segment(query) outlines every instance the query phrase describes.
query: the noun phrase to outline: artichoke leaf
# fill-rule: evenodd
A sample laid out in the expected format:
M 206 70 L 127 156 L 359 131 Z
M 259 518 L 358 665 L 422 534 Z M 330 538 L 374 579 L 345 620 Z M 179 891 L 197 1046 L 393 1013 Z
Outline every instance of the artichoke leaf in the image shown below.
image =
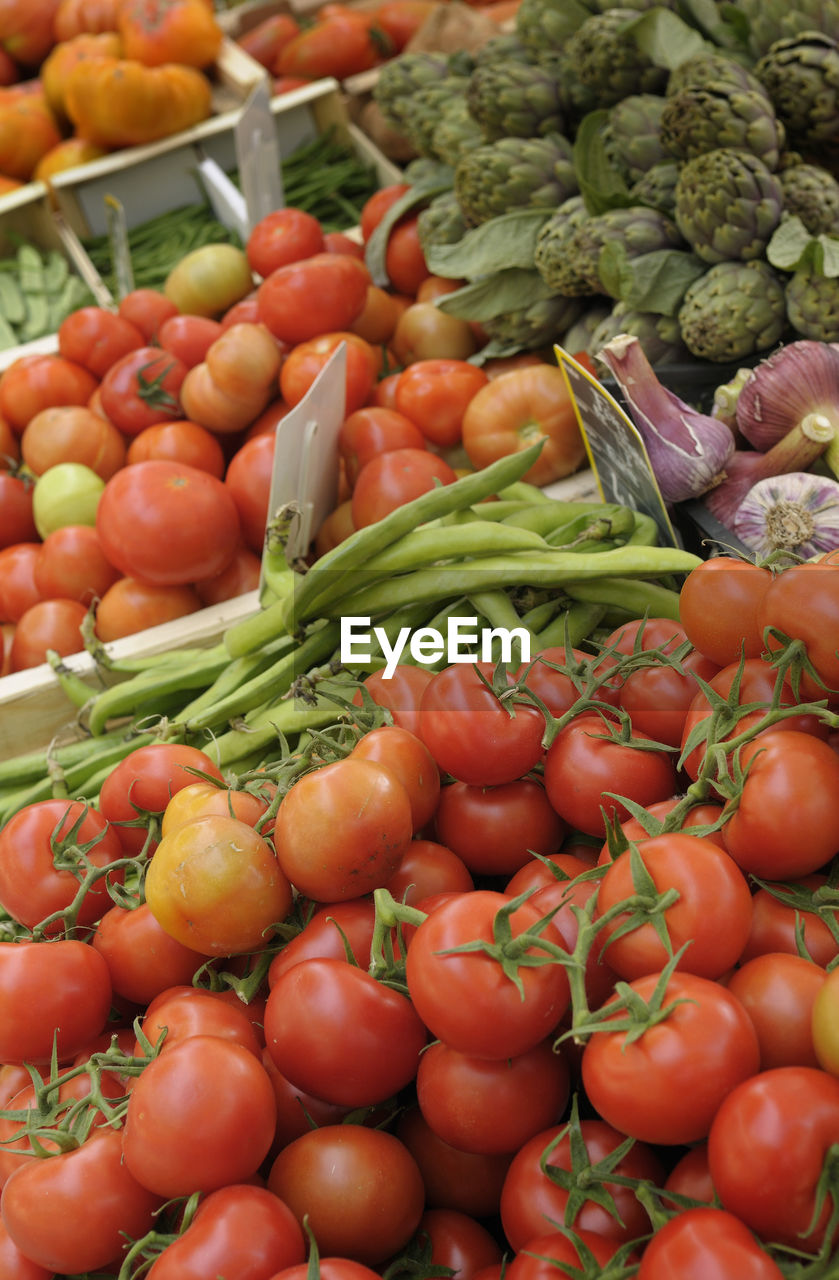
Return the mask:
M 749 27 L 748 19 L 736 5 L 717 5 L 714 0 L 681 0 L 680 9 L 690 23 L 702 32 L 718 46 L 727 50 L 747 50 Z
M 625 246 L 616 240 L 602 247 L 598 260 L 598 274 L 604 287 L 610 296 L 636 310 L 666 316 L 676 315 L 688 287 L 707 271 L 707 265 L 689 251 L 674 249 L 663 249 L 632 257 L 628 255 Z
M 539 231 L 552 213 L 551 209 L 533 208 L 513 211 L 490 219 L 471 229 L 456 243 L 429 246 L 426 256 L 427 266 L 431 273 L 449 278 L 472 280 L 506 268 L 533 268 L 536 241 Z
M 824 234 L 812 235 L 797 215 L 784 217 L 765 249 L 767 261 L 778 269 L 790 272 L 806 271 L 828 278 L 839 278 L 839 238 Z
M 656 7 L 647 10 L 628 25 L 624 33 L 628 39 L 634 40 L 640 50 L 655 66 L 671 70 L 709 46 L 703 35 L 671 10 Z
M 490 320 L 497 316 L 520 310 L 541 299 L 552 296 L 552 292 L 535 269 L 513 267 L 505 268 L 473 281 L 453 292 L 436 299 L 439 309 L 463 319 L 481 322 Z
M 603 131 L 608 121 L 610 113 L 608 109 L 600 108 L 585 114 L 578 127 L 573 148 L 573 159 L 579 187 L 588 212 L 595 216 L 614 208 L 629 207 L 636 203 L 623 178 L 609 158 L 603 139 Z
M 404 215 L 426 204 L 436 196 L 452 189 L 451 170 L 441 164 L 439 176 L 432 173 L 422 181 L 411 186 L 387 211 L 370 236 L 365 249 L 365 263 L 376 286 L 385 287 L 390 283 L 385 264 L 387 244 L 392 229 Z
M 749 40 L 751 32 L 751 23 L 749 18 L 742 10 L 738 4 L 725 2 L 720 5 L 719 16 L 732 33 L 736 41 L 737 46 L 744 52 L 748 51 Z
M 492 360 L 503 359 L 520 354 L 525 350 L 524 344 L 498 339 L 492 339 L 468 358 L 468 362 L 479 367 Z

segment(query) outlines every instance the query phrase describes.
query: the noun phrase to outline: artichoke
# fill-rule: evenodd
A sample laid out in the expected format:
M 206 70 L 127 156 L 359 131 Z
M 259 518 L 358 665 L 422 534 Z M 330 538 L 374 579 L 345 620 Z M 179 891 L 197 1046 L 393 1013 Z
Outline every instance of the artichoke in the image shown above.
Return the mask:
M 504 346 L 518 350 L 534 350 L 562 340 L 565 333 L 581 314 L 583 303 L 577 299 L 555 295 L 550 297 L 536 300 L 528 306 L 482 321 L 481 326 L 490 339 Z
M 465 95 L 458 94 L 443 102 L 431 138 L 431 148 L 435 156 L 450 166 L 455 167 L 462 155 L 485 141 L 482 130 L 469 112 Z
M 667 152 L 681 160 L 688 160 L 706 152 L 726 147 L 746 150 L 757 156 L 772 170 L 777 168 L 785 142 L 785 130 L 763 90 L 735 89 L 726 84 L 711 81 L 702 86 L 688 85 L 665 99 L 661 115 L 660 132 L 662 146 Z
M 570 250 L 572 239 L 578 227 L 588 220 L 589 215 L 582 196 L 576 195 L 563 202 L 545 222 L 538 234 L 534 256 L 534 266 L 551 291 L 571 297 L 589 295 L 591 291 L 579 271 L 576 260 Z
M 419 212 L 417 220 L 417 232 L 421 247 L 425 253 L 433 246 L 459 242 L 468 229 L 453 191 L 447 191 L 435 197 Z
M 797 271 L 790 277 L 786 287 L 786 311 L 788 320 L 797 333 L 802 337 L 831 343 L 839 341 L 839 278 L 825 276 L 813 272 Z
M 677 316 L 682 339 L 692 355 L 715 362 L 735 362 L 772 347 L 781 339 L 787 324 L 784 288 L 778 276 L 764 260 L 746 262 L 728 261 L 715 264 L 688 288 Z
M 646 205 L 661 212 L 673 220 L 675 216 L 675 190 L 680 171 L 680 165 L 675 161 L 663 161 L 655 165 L 639 178 L 631 187 L 629 193 L 633 203 L 637 205 Z
M 766 93 L 759 79 L 744 65 L 718 50 L 709 48 L 686 59 L 671 71 L 666 84 L 666 96 L 672 96 L 689 87 L 701 88 L 711 83 L 728 88 L 732 91 L 754 91 Z
M 625 30 L 640 14 L 636 8 L 609 8 L 585 20 L 564 45 L 563 54 L 584 87 L 596 94 L 598 106 L 608 107 L 633 94 L 663 92 L 667 82 L 668 72 L 655 65 Z
M 526 45 L 516 31 L 502 33 L 487 40 L 474 54 L 475 68 L 494 63 L 501 62 L 505 64 L 514 61 L 529 64 L 535 64 L 537 57 L 536 53 Z
M 798 216 L 811 235 L 828 234 L 839 234 L 839 183 L 832 173 L 818 165 L 801 162 L 782 169 L 778 176 L 782 188 L 784 204 L 783 209 L 784 216 Z
M 563 132 L 564 119 L 560 101 L 560 87 L 555 75 L 542 65 L 512 61 L 492 62 L 476 67 L 469 79 L 466 92 L 466 100 L 470 114 L 480 127 L 486 140 L 491 141 L 504 137 L 533 137 Z
M 580 24 L 580 9 L 595 13 L 595 5 L 586 0 L 532 0 L 521 0 L 515 19 L 515 33 L 522 43 L 537 56 L 547 50 L 558 51 Z
M 473 226 L 513 209 L 538 207 L 553 210 L 578 189 L 571 142 L 561 134 L 552 134 L 542 138 L 525 139 L 506 137 L 476 147 L 462 156 L 455 169 L 454 190 L 466 221 Z
M 755 73 L 769 94 L 777 114 L 785 126 L 791 146 L 814 151 L 829 150 L 835 153 L 839 147 L 839 42 L 818 31 L 808 31 L 798 36 L 776 41 L 755 66 Z
M 783 196 L 780 181 L 760 159 L 748 152 L 730 148 L 721 148 L 700 155 L 682 165 L 675 191 L 675 220 L 684 238 L 703 261 L 717 263 L 730 259 L 749 260 L 761 257 L 782 216 Z
M 441 119 L 441 114 L 451 107 L 453 101 L 463 98 L 468 81 L 467 77 L 449 75 L 418 89 L 411 95 L 410 109 L 400 127 L 402 132 L 419 156 L 441 158 L 435 147 L 435 134 Z
M 613 167 L 631 184 L 666 157 L 661 136 L 661 122 L 666 100 L 659 95 L 649 94 L 628 95 L 612 107 L 602 135 L 606 153 Z
M 571 355 L 580 352 L 590 353 L 592 336 L 599 324 L 611 314 L 612 308 L 607 300 L 579 299 L 583 309 L 579 317 L 566 331 L 562 339 L 562 344 Z
M 614 337 L 623 332 L 637 337 L 651 365 L 672 364 L 689 358 L 689 354 L 682 340 L 677 318 L 635 310 L 619 300 L 594 329 L 589 340 L 587 350 L 592 357 Z
M 579 224 L 572 236 L 568 251 L 574 262 L 575 269 L 586 284 L 588 294 L 606 293 L 599 271 L 600 253 L 607 244 L 617 241 L 625 250 L 628 257 L 632 258 L 655 251 L 683 247 L 683 238 L 676 224 L 664 215 L 646 205 L 607 210 L 604 214 L 588 217 Z
M 416 91 L 431 83 L 438 83 L 450 74 L 448 57 L 443 53 L 418 52 L 405 53 L 384 63 L 379 71 L 372 95 L 387 123 L 397 130 L 402 130 L 411 113 L 413 96 Z
M 737 8 L 748 21 L 748 47 L 753 58 L 758 59 L 778 40 L 796 35 L 803 31 L 819 31 L 839 40 L 839 0 L 759 0 L 738 0 Z

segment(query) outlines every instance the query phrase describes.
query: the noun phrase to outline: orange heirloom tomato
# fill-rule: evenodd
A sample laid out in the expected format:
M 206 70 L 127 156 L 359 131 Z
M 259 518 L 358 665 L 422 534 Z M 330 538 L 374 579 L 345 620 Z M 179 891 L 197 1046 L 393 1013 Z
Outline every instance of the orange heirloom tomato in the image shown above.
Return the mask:
M 465 411 L 462 427 L 463 444 L 470 460 L 476 468 L 482 468 L 501 457 L 524 450 L 541 438 L 546 442 L 539 457 L 523 478 L 536 485 L 546 485 L 575 471 L 585 459 L 585 448 L 563 373 L 558 367 L 546 364 L 519 368 L 490 380 L 488 385 L 476 394 Z
M 212 104 L 210 82 L 201 71 L 189 66 L 172 63 L 151 67 L 132 59 L 102 58 L 79 66 L 69 75 L 65 90 L 66 111 L 78 135 L 106 147 L 132 146 L 155 141 L 193 126 L 209 116 Z
M 56 45 L 42 64 L 39 74 L 47 102 L 53 112 L 62 117 L 66 116 L 65 105 L 65 87 L 71 71 L 80 64 L 103 57 L 120 57 L 121 43 L 117 33 L 112 31 L 100 33 L 83 33 Z
M 201 0 L 124 0 L 118 11 L 118 29 L 123 45 L 123 56 L 153 67 L 173 63 L 206 69 L 217 58 L 224 35 L 212 9 Z
M 53 22 L 59 0 L 26 0 L 26 4 L 18 0 L 0 0 L 0 45 L 18 63 L 26 67 L 35 67 L 40 64 L 54 43 Z
M 268 841 L 242 820 L 224 815 L 207 815 L 181 825 L 163 836 L 148 867 L 145 885 L 146 898 L 152 913 L 167 933 L 186 946 L 209 955 L 227 956 L 262 948 L 268 933 L 289 914 L 292 903 L 292 889 Z
M 197 781 L 188 785 L 173 795 L 164 812 L 161 824 L 161 831 L 164 836 L 178 827 L 197 818 L 211 815 L 232 816 L 254 828 L 268 807 L 267 800 L 250 792 L 220 787 L 207 782 Z
M 83 32 L 96 33 L 117 30 L 118 9 L 120 0 L 59 0 L 53 24 L 53 33 L 56 41 L 65 41 Z
M 11 101 L 0 101 L 0 171 L 14 179 L 28 181 L 32 176 L 36 166 L 45 155 L 62 140 L 54 115 L 44 97 L 39 94 L 30 94 Z

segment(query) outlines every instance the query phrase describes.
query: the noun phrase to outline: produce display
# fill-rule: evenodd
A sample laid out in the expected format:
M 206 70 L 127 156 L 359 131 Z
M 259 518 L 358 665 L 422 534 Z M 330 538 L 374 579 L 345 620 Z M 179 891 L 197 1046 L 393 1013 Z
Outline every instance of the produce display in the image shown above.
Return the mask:
M 839 656 L 839 337 L 831 327 L 837 197 L 834 103 L 839 13 L 835 0 L 615 6 L 602 0 L 522 0 L 478 21 L 496 30 L 447 53 L 422 48 L 456 4 L 389 0 L 301 13 L 279 6 L 232 30 L 283 93 L 293 80 L 373 72 L 379 109 L 415 156 L 389 185 L 330 129 L 283 157 L 284 203 L 237 237 L 201 202 L 130 227 L 131 288 L 102 236 L 85 247 L 119 302 L 110 309 L 83 295 L 65 257 L 18 238 L 0 274 L 0 312 L 10 343 L 0 373 L 0 1280 L 594 1280 L 835 1280 L 839 1272 Z M 184 15 L 209 32 L 217 18 L 202 0 L 0 0 L 0 47 L 45 81 L 78 22 L 89 40 L 127 43 L 83 63 L 94 99 L 128 42 Z M 597 382 L 612 390 L 640 434 L 675 537 L 657 501 L 592 498 L 585 423 L 555 342 L 582 365 L 602 441 L 616 419 Z M 683 513 L 700 509 L 719 522 L 715 542 L 682 547 Z
M 408 140 L 416 158 L 405 171 L 412 188 L 403 208 L 419 209 L 421 240 L 432 271 L 464 280 L 464 287 L 441 305 L 451 313 L 481 323 L 494 340 L 494 354 L 533 349 L 555 340 L 593 354 L 618 332 L 635 334 L 653 364 L 744 362 L 796 336 L 833 342 L 839 335 L 835 304 L 839 186 L 835 170 L 839 112 L 839 12 L 833 3 L 715 5 L 565 3 L 561 0 L 521 0 L 511 28 L 470 53 L 408 52 L 382 66 L 373 93 L 385 121 Z

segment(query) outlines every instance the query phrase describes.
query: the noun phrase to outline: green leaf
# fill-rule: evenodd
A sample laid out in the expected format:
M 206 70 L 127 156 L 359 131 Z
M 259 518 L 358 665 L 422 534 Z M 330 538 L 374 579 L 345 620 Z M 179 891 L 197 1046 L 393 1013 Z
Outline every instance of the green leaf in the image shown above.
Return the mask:
M 616 240 L 603 246 L 598 261 L 598 272 L 602 284 L 612 297 L 625 303 L 635 310 L 673 317 L 677 312 L 689 285 L 707 271 L 707 265 L 691 252 L 674 249 L 659 250 L 630 258 L 624 245 Z
M 633 39 L 640 50 L 655 66 L 671 70 L 706 47 L 706 42 L 702 35 L 670 9 L 653 8 L 646 11 L 626 29 L 627 37 Z
M 719 16 L 731 32 L 737 43 L 747 49 L 751 30 L 751 24 L 748 17 L 736 3 L 722 3 L 720 7 Z
M 680 0 L 678 7 L 686 20 L 713 41 L 715 45 L 728 50 L 736 49 L 747 44 L 749 24 L 747 18 L 737 6 L 722 5 L 718 7 L 714 0 Z M 733 10 L 733 15 L 726 11 Z
M 533 266 L 536 241 L 539 231 L 553 211 L 538 208 L 513 211 L 491 219 L 470 230 L 456 243 L 428 247 L 426 254 L 427 267 L 435 275 L 470 280 L 507 268 L 529 268 Z
M 451 189 L 450 170 L 436 176 L 432 176 L 422 182 L 410 187 L 387 211 L 369 238 L 365 250 L 365 261 L 374 283 L 380 287 L 386 287 L 390 282 L 385 265 L 385 259 L 388 240 L 392 229 L 402 216 L 426 204 L 436 196 Z
M 812 235 L 798 216 L 789 216 L 784 218 L 774 233 L 767 247 L 766 256 L 770 264 L 778 269 L 790 272 L 806 271 L 829 278 L 839 277 L 839 238 L 824 234 Z
M 581 121 L 576 134 L 573 150 L 573 160 L 580 190 L 589 213 L 597 215 L 613 208 L 632 206 L 634 201 L 622 176 L 613 166 L 607 154 L 603 138 L 603 130 L 609 120 L 609 109 L 601 108 L 588 113 Z
M 533 269 L 513 267 L 491 273 L 437 299 L 439 309 L 463 319 L 482 322 L 503 314 L 518 310 L 537 300 L 551 296 L 551 291 L 537 271 Z
M 588 6 L 575 0 L 563 0 L 559 3 L 549 4 L 550 12 L 550 31 L 553 39 L 570 37 L 586 20 L 592 16 L 592 9 Z
M 491 360 L 507 358 L 520 353 L 526 349 L 523 343 L 519 343 L 497 339 L 492 339 L 472 355 L 468 358 L 468 362 L 479 367 Z

